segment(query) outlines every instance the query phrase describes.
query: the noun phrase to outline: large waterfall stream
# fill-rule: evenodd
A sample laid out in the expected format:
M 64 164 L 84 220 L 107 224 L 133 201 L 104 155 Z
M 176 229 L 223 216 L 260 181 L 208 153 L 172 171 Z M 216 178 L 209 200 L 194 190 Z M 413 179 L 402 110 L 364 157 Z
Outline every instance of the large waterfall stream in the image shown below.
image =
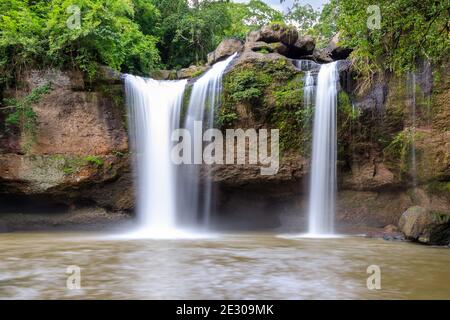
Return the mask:
M 171 237 L 176 229 L 176 208 L 175 167 L 170 159 L 171 147 L 171 132 L 178 125 L 177 112 L 180 108 L 185 88 L 186 81 L 159 81 L 128 75 L 125 79 L 126 96 L 130 117 L 130 138 L 135 156 L 135 165 L 137 177 L 137 208 L 140 221 L 140 233 L 151 236 L 160 237 Z
M 150 237 L 165 238 L 177 237 L 182 234 L 178 228 L 180 217 L 183 222 L 183 227 L 189 227 L 207 224 L 209 219 L 211 198 L 211 184 L 210 179 L 202 179 L 200 170 L 202 162 L 202 135 L 204 130 L 213 126 L 214 112 L 218 106 L 221 89 L 221 82 L 223 73 L 235 56 L 233 55 L 227 59 L 216 64 L 194 84 L 185 117 L 184 126 L 191 134 L 194 139 L 191 163 L 176 167 L 171 158 L 172 146 L 172 131 L 182 126 L 182 104 L 187 81 L 159 81 L 128 75 L 125 79 L 125 84 L 130 123 L 130 138 L 133 150 L 137 177 L 137 207 L 140 224 L 139 234 Z M 195 137 L 200 137 L 200 141 L 195 141 Z
M 337 85 L 339 78 L 337 70 L 337 62 L 321 65 L 318 77 L 315 104 L 313 131 L 313 139 L 311 163 L 310 191 L 309 206 L 309 234 L 316 235 L 333 234 L 334 228 L 335 197 L 336 187 L 336 167 L 337 153 L 336 122 L 337 92 Z

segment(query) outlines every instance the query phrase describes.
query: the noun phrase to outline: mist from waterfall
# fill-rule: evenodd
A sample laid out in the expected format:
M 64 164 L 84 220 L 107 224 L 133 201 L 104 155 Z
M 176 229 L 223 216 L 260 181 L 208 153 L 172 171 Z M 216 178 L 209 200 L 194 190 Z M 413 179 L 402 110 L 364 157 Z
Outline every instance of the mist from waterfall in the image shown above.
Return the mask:
M 214 126 L 214 120 L 215 110 L 219 108 L 222 86 L 222 77 L 224 72 L 237 54 L 234 54 L 225 60 L 218 62 L 198 80 L 194 83 L 185 116 L 184 123 L 184 128 L 190 132 L 193 140 L 197 138 L 192 147 L 191 153 L 192 159 L 191 164 L 180 166 L 178 170 L 178 200 L 179 211 L 183 213 L 184 223 L 190 225 L 207 227 L 209 225 L 212 197 L 212 185 L 209 173 L 202 171 L 203 148 L 202 135 L 204 131 Z M 199 121 L 202 121 L 202 126 L 199 125 Z
M 337 123 L 337 86 L 339 79 L 339 75 L 337 69 L 337 62 L 321 65 L 317 81 L 313 130 L 313 137 L 311 165 L 309 209 L 309 226 L 308 233 L 311 235 L 322 235 L 333 234 L 334 230 L 334 226 L 336 183 L 337 139 L 336 129 Z
M 172 130 L 178 127 L 179 119 L 178 111 L 181 105 L 187 81 L 159 81 L 128 75 L 125 78 L 125 85 L 127 104 L 129 111 L 130 140 L 134 158 L 134 165 L 137 182 L 137 210 L 139 222 L 139 228 L 138 233 L 144 236 L 163 238 L 172 237 L 178 233 L 177 227 L 175 173 L 175 167 L 170 158 L 172 145 L 171 136 Z

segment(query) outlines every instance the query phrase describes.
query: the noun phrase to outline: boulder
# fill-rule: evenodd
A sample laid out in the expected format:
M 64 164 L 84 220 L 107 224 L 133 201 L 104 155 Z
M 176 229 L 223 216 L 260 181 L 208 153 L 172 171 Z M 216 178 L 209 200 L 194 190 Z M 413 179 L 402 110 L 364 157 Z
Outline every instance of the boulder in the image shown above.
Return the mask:
M 403 213 L 399 221 L 399 229 L 405 234 L 406 238 L 424 243 L 441 245 L 450 243 L 450 214 L 442 212 L 431 211 L 419 206 L 409 207 L 409 209 Z
M 107 66 L 103 65 L 99 65 L 97 69 L 96 78 L 95 80 L 98 82 L 110 84 L 122 84 L 122 75 L 120 72 L 113 69 Z
M 199 76 L 205 72 L 208 68 L 205 66 L 199 66 L 191 65 L 190 67 L 181 69 L 176 73 L 177 79 L 184 79 L 191 78 L 195 78 Z
M 218 46 L 215 51 L 212 52 L 208 54 L 207 58 L 209 66 L 219 61 L 227 58 L 232 55 L 236 52 L 240 52 L 243 48 L 243 44 L 241 40 L 235 39 L 224 39 Z
M 177 71 L 173 70 L 155 70 L 151 75 L 152 78 L 158 80 L 173 80 L 177 78 Z
M 290 45 L 288 54 L 290 58 L 296 59 L 313 54 L 315 48 L 316 42 L 314 38 L 308 35 L 304 35 L 306 36 L 302 36 L 298 37 L 297 41 L 291 45 Z
M 315 49 L 312 54 L 313 58 L 316 62 L 323 63 L 329 63 L 334 61 L 326 50 L 319 50 Z
M 247 47 L 250 49 L 255 52 L 268 53 L 277 53 L 283 55 L 287 54 L 288 50 L 288 47 L 284 44 L 280 42 L 272 43 L 268 43 L 260 41 L 252 43 Z
M 268 43 L 281 42 L 287 45 L 291 45 L 295 44 L 298 38 L 298 33 L 295 27 L 283 25 L 275 23 L 276 24 L 272 24 L 262 27 L 257 33 L 252 33 L 248 40 L 253 41 L 263 41 Z
M 395 226 L 391 224 L 388 225 L 383 228 L 383 230 L 384 232 L 389 233 L 393 233 L 398 231 L 398 228 Z
M 337 35 L 334 35 L 329 44 L 325 50 L 330 56 L 333 60 L 340 60 L 348 58 L 350 54 L 353 50 L 350 48 L 344 48 L 346 47 L 339 46 L 339 33 L 335 34 Z
M 427 227 L 433 222 L 432 218 L 427 209 L 419 206 L 409 207 L 402 215 L 399 221 L 399 228 L 405 235 L 408 238 L 417 240 L 425 232 Z

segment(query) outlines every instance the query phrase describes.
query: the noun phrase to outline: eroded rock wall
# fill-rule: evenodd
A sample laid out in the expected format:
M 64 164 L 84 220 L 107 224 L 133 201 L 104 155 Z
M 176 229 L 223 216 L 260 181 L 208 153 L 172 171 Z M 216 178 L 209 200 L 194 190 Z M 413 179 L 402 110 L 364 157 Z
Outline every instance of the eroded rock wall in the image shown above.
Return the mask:
M 126 112 L 123 100 L 122 82 L 116 78 L 100 78 L 91 82 L 84 81 L 81 73 L 75 71 L 45 70 L 33 70 L 24 75 L 14 90 L 7 90 L 4 96 L 21 100 L 41 85 L 50 85 L 50 90 L 31 106 L 36 116 L 36 122 L 32 132 L 21 130 L 20 125 L 6 127 L 3 120 L 0 141 L 0 192 L 3 196 L 28 197 L 39 196 L 44 199 L 48 198 L 74 206 L 77 202 L 90 202 L 114 210 L 130 210 L 134 205 L 128 153 L 128 141 L 126 127 Z M 3 110 L 3 119 L 8 116 L 7 110 Z

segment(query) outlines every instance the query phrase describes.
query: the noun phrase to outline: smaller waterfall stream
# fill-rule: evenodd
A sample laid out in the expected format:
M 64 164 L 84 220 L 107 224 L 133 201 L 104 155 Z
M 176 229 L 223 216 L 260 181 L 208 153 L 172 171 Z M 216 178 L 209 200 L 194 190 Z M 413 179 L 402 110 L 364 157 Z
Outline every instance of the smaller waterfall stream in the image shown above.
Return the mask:
M 314 235 L 320 235 L 333 234 L 334 230 L 335 196 L 336 188 L 336 177 L 337 145 L 336 124 L 337 118 L 336 114 L 337 102 L 337 85 L 339 78 L 337 70 L 337 62 L 321 65 L 318 77 L 315 104 L 313 131 L 313 141 L 311 163 L 310 192 L 309 205 L 309 234 Z
M 410 173 L 412 177 L 412 183 L 414 188 L 418 187 L 417 186 L 417 172 L 416 149 L 415 143 L 417 115 L 416 114 L 416 87 L 417 83 L 416 78 L 416 72 L 412 72 L 408 74 L 407 81 L 407 86 L 408 94 L 410 98 L 411 120 L 411 127 L 409 131 L 410 147 L 411 164 Z
M 178 191 L 179 209 L 190 221 L 185 222 L 189 224 L 205 226 L 209 225 L 212 198 L 211 181 L 207 174 L 202 176 L 201 168 L 203 156 L 203 144 L 201 140 L 195 141 L 191 151 L 192 159 L 191 164 L 181 166 L 178 171 L 179 176 L 178 181 L 179 189 Z M 192 137 L 201 137 L 204 131 L 213 127 L 215 110 L 219 107 L 222 84 L 222 77 L 224 72 L 236 55 L 236 53 L 225 60 L 214 64 L 210 70 L 194 83 L 192 90 L 184 123 L 184 127 L 190 132 Z

